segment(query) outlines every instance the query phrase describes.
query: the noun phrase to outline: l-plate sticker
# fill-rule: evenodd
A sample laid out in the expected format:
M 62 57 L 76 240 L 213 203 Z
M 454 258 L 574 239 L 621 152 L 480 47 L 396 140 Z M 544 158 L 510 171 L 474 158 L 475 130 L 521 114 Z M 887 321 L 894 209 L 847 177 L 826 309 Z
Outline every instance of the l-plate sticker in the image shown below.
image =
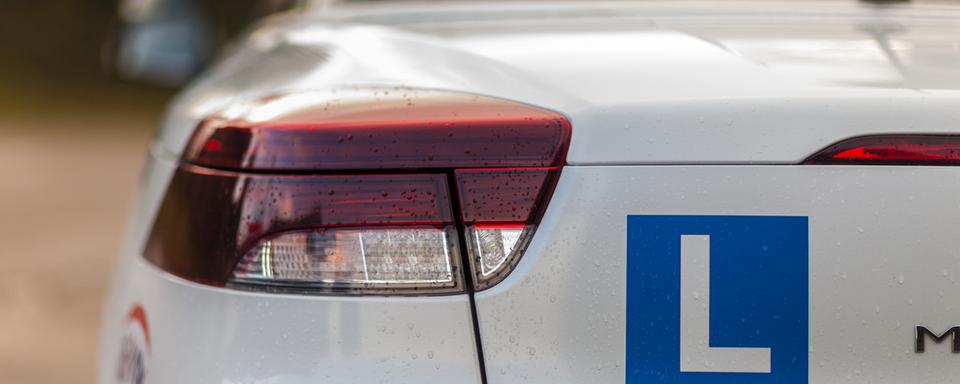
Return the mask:
M 627 219 L 627 282 L 626 383 L 703 384 L 726 383 L 793 384 L 808 383 L 808 218 L 795 216 L 704 216 L 682 215 L 630 215 Z

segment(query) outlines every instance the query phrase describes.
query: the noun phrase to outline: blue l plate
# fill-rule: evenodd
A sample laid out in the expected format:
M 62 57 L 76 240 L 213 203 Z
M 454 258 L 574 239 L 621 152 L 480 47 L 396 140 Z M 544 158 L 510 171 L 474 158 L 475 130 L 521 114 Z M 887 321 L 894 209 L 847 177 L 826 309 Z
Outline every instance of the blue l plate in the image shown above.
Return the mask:
M 628 215 L 627 220 L 627 287 L 626 384 L 703 384 L 737 383 L 754 384 L 808 384 L 808 218 L 793 216 L 704 216 L 682 215 Z M 680 372 L 681 239 L 685 235 L 709 235 L 709 348 L 769 348 L 769 373 L 747 372 Z

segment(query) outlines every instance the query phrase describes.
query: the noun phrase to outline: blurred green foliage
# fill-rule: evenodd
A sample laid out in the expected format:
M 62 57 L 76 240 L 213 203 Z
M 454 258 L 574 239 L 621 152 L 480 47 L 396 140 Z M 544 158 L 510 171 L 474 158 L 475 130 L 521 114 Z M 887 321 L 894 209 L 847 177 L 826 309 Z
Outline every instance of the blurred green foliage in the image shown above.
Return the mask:
M 109 44 L 118 32 L 119 23 L 117 18 L 118 0 L 3 0 L 0 4 L 0 113 L 8 114 L 33 113 L 36 109 L 85 107 L 117 103 L 125 106 L 138 104 L 163 102 L 175 91 L 122 81 L 108 72 Z M 262 16 L 264 7 L 261 0 L 197 0 L 209 23 L 224 40 L 235 35 L 256 19 Z

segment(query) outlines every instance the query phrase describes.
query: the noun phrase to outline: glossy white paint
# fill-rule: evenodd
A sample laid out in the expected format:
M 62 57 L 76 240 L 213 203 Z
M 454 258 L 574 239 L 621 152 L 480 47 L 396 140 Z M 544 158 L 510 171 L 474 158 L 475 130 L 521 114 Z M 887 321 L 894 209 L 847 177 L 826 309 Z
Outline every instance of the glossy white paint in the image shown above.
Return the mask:
M 960 255 L 954 241 L 959 215 L 960 170 L 941 168 L 758 166 L 748 164 L 793 164 L 839 139 L 862 134 L 892 132 L 957 132 L 960 125 L 959 9 L 946 5 L 902 5 L 880 8 L 849 2 L 804 4 L 759 1 L 716 8 L 715 3 L 620 3 L 584 1 L 566 4 L 528 3 L 356 6 L 325 14 L 293 14 L 265 22 L 231 54 L 179 97 L 171 108 L 146 169 L 140 202 L 133 216 L 105 314 L 100 357 L 100 383 L 113 383 L 123 318 L 134 302 L 146 306 L 154 342 L 148 382 L 246 383 L 307 382 L 471 383 L 480 377 L 468 297 L 416 298 L 343 298 L 255 294 L 200 286 L 168 276 L 141 261 L 140 251 L 179 155 L 200 118 L 234 102 L 284 92 L 372 85 L 449 89 L 491 95 L 552 108 L 568 115 L 575 126 L 569 161 L 543 222 L 517 270 L 500 285 L 476 295 L 488 383 L 618 383 L 624 380 L 625 216 L 636 213 L 802 215 L 811 217 L 810 381 L 816 383 L 943 383 L 960 374 L 951 353 L 912 354 L 911 326 L 922 323 L 945 329 L 960 321 L 957 298 Z M 742 164 L 737 166 L 681 166 L 677 164 Z
M 139 302 L 147 311 L 153 343 L 148 366 L 149 383 L 314 383 L 321 381 L 352 383 L 386 382 L 393 383 L 480 383 L 468 299 L 464 296 L 405 299 L 375 297 L 367 298 L 339 298 L 256 294 L 210 288 L 182 281 L 163 275 L 145 262 L 137 262 L 128 273 L 127 291 L 120 300 L 130 306 Z
M 622 383 L 624 379 L 626 296 L 626 215 L 631 214 L 793 215 L 810 216 L 810 383 L 947 383 L 960 375 L 960 367 L 946 345 L 938 345 L 935 353 L 915 354 L 913 350 L 913 326 L 924 323 L 948 328 L 960 320 L 960 253 L 956 239 L 960 218 L 960 168 L 943 167 L 699 166 L 575 166 L 565 168 L 555 195 L 538 232 L 515 272 L 499 285 L 476 295 L 489 383 Z
M 305 14 L 272 20 L 254 32 L 245 45 L 180 98 L 159 138 L 165 150 L 179 154 L 198 119 L 236 100 L 305 89 L 329 89 L 369 84 L 449 89 L 486 94 L 552 108 L 569 115 L 576 128 L 569 158 L 572 164 L 718 163 L 796 163 L 813 151 L 845 137 L 878 132 L 948 132 L 960 121 L 960 112 L 954 107 L 960 98 L 960 53 L 957 49 L 959 7 L 940 5 L 903 5 L 879 8 L 851 2 L 753 2 L 717 7 L 715 3 L 680 2 L 579 2 L 558 5 L 457 3 L 447 5 L 356 7 L 326 15 Z

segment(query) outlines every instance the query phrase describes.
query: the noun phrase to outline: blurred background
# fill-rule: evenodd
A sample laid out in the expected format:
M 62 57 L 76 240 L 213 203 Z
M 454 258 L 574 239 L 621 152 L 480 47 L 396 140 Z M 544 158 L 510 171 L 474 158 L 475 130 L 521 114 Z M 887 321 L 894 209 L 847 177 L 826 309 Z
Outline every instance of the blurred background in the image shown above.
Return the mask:
M 6 0 L 0 3 L 0 170 L 0 262 L 0 383 L 91 383 L 95 381 L 96 344 L 101 304 L 117 252 L 125 220 L 135 197 L 139 172 L 150 140 L 160 122 L 165 105 L 181 86 L 211 61 L 228 41 L 263 16 L 297 6 L 297 1 L 243 0 Z

